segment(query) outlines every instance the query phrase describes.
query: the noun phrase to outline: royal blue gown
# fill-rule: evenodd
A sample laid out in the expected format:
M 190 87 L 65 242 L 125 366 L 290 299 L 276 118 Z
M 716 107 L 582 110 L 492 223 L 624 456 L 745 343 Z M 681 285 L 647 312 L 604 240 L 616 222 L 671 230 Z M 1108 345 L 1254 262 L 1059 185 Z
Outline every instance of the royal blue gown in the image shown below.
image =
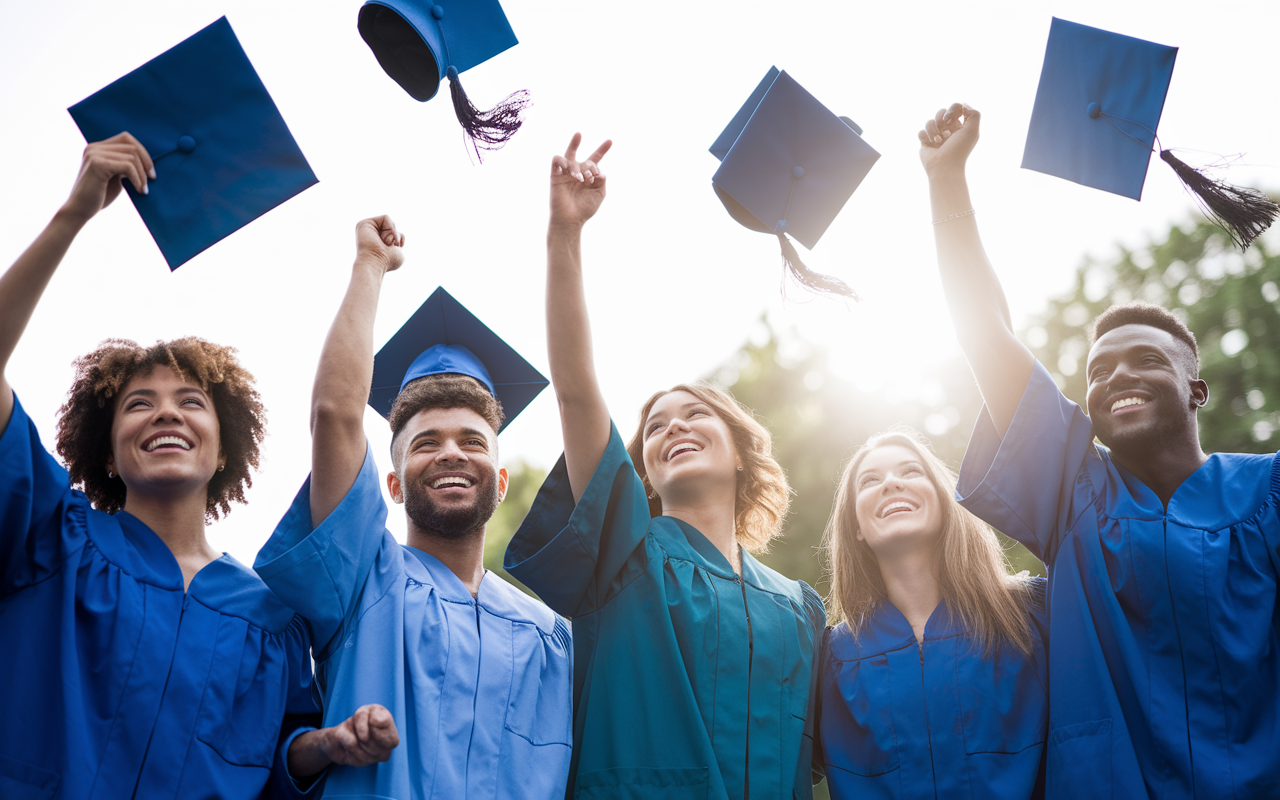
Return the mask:
M 671 517 L 651 518 L 644 489 L 615 427 L 603 456 L 576 506 L 562 458 L 547 478 L 533 506 L 508 548 L 505 567 L 574 624 L 574 685 L 576 706 L 571 796 L 579 798 L 806 798 L 812 795 L 812 740 L 804 731 L 810 704 L 814 654 L 826 622 L 822 602 L 807 584 L 786 579 L 743 551 L 741 579 L 718 549 L 696 529 Z
M 153 531 L 126 511 L 111 516 L 93 509 L 83 493 L 70 489 L 68 474 L 41 445 L 33 425 L 18 400 L 0 442 L 0 640 L 10 642 L 0 668 L 0 798 L 120 799 L 125 798 L 256 798 L 265 794 L 275 763 L 275 789 L 289 795 L 293 787 L 284 770 L 283 756 L 291 739 L 315 722 L 307 627 L 249 569 L 226 555 L 201 569 L 184 592 L 183 575 L 170 550 Z
M 1049 571 L 1050 648 L 1050 727 L 1047 745 L 1047 789 L 1049 798 L 1263 798 L 1280 796 L 1280 637 L 1277 630 L 1277 566 L 1280 562 L 1280 460 L 1270 455 L 1215 454 L 1177 488 L 1166 508 L 1151 489 L 1114 462 L 1108 450 L 1095 442 L 1089 417 L 1062 395 L 1043 366 L 1037 363 L 1007 433 L 1001 440 L 984 408 L 965 455 L 958 490 L 959 500 L 975 514 L 1021 542 L 1046 563 Z

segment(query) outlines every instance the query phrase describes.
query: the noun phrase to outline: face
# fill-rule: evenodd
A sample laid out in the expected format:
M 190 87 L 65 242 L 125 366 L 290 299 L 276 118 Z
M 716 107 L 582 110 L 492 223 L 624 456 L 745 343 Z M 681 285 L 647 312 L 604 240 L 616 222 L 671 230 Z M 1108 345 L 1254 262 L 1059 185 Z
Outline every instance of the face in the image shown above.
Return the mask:
M 650 483 L 666 504 L 696 499 L 700 492 L 728 487 L 735 491 L 739 461 L 729 427 L 708 404 L 686 391 L 675 391 L 662 396 L 654 403 L 644 424 L 643 437 L 643 461 Z
M 864 457 L 853 477 L 855 508 L 859 531 L 858 538 L 865 541 L 879 559 L 920 547 L 933 547 L 942 532 L 943 516 L 942 499 L 927 473 L 923 463 L 914 451 L 901 445 L 888 444 L 872 450 Z
M 425 409 L 410 419 L 398 436 L 405 442 L 399 446 L 399 470 L 388 475 L 388 487 L 394 500 L 405 505 L 407 514 L 418 529 L 442 538 L 457 539 L 482 531 L 507 491 L 507 470 L 497 468 L 497 437 L 490 425 L 477 412 L 464 408 Z
M 173 494 L 204 489 L 224 461 L 220 443 L 220 426 L 212 399 L 196 384 L 182 379 L 168 366 L 157 366 L 148 373 L 134 376 L 116 398 L 111 432 L 112 452 L 106 468 L 120 476 L 127 488 L 128 496 Z
M 1090 352 L 1087 367 L 1087 405 L 1096 435 L 1107 447 L 1120 448 L 1166 445 L 1171 437 L 1196 435 L 1195 412 L 1208 398 L 1207 384 L 1194 377 L 1188 362 L 1192 355 L 1186 345 L 1166 331 L 1146 325 L 1132 324 L 1115 328 L 1098 338 Z

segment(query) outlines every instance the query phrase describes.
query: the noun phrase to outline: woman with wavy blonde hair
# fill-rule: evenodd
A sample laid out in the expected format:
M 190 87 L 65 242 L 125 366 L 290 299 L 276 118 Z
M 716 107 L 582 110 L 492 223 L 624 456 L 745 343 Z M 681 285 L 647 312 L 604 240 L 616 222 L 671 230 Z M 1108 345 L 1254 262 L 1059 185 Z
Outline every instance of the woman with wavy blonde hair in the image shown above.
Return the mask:
M 1047 723 L 1045 580 L 1009 574 L 997 534 L 954 501 L 955 477 L 916 432 L 904 428 L 872 437 L 854 454 L 843 471 L 823 541 L 832 580 L 828 604 L 832 623 L 823 642 L 819 681 L 818 749 L 834 798 L 931 796 L 954 797 L 1025 798 L 1043 795 L 1040 765 Z
M 551 221 L 548 237 L 547 325 L 551 377 L 560 406 L 565 452 L 507 550 L 506 568 L 558 612 L 573 618 L 575 709 L 569 795 L 584 797 L 808 798 L 811 794 L 811 740 L 805 734 L 815 647 L 825 623 L 821 600 L 809 586 L 783 577 L 753 558 L 777 535 L 788 505 L 789 487 L 772 454 L 769 433 L 726 393 L 704 386 L 683 384 L 649 398 L 628 448 L 612 423 L 595 375 L 581 270 L 580 231 L 604 198 L 605 179 L 597 167 L 607 142 L 587 161 L 576 161 L 577 135 L 565 155 L 553 160 Z

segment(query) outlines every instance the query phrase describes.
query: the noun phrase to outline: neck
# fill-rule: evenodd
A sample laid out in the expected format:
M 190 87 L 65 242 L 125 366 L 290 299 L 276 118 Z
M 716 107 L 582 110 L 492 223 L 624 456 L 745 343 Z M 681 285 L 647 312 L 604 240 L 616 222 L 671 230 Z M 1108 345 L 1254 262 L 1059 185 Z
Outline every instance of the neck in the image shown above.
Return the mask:
M 676 500 L 669 504 L 663 497 L 663 515 L 675 518 L 696 528 L 723 554 L 738 576 L 742 571 L 740 554 L 735 528 L 735 491 L 730 491 L 726 496 L 713 499 L 701 498 L 696 502 L 683 502 Z
M 934 570 L 932 553 L 924 548 L 896 555 L 893 559 L 880 558 L 878 563 L 889 601 L 903 614 L 910 624 L 918 642 L 923 642 L 925 625 L 941 599 L 940 587 Z
M 1208 456 L 1201 449 L 1197 430 L 1190 436 L 1164 441 L 1145 449 L 1119 447 L 1111 450 L 1113 460 L 1140 480 L 1156 494 L 1166 508 L 1177 489 L 1185 480 L 1207 461 Z
M 165 544 L 175 557 L 183 573 L 184 587 L 188 587 L 198 571 L 222 555 L 207 542 L 206 533 L 205 512 L 207 495 L 204 491 L 175 498 L 159 498 L 132 491 L 127 494 L 124 509 L 149 527 Z
M 460 537 L 441 536 L 438 532 L 418 526 L 410 517 L 408 521 L 407 544 L 430 554 L 451 570 L 468 589 L 473 596 L 477 595 L 485 572 L 484 565 L 485 527 Z

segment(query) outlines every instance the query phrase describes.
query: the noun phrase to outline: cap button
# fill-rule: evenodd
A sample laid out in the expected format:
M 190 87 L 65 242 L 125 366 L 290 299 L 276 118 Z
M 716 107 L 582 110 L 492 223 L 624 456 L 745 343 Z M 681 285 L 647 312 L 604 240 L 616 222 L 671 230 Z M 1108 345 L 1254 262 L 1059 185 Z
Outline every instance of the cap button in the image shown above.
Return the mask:
M 442 20 L 445 14 L 444 10 L 442 6 L 438 4 L 432 6 L 431 11 L 432 16 L 437 20 Z
M 177 143 L 177 150 L 184 154 L 190 154 L 196 149 L 196 140 L 192 137 L 188 135 L 183 135 L 178 138 Z
M 1100 117 L 1102 113 L 1101 108 L 1099 103 L 1095 101 L 1088 104 L 1087 109 L 1088 116 L 1093 119 L 1096 119 Z
M 788 222 L 784 219 L 780 219 L 777 223 L 775 230 L 783 230 L 787 228 Z
M 794 166 L 792 172 L 793 178 L 798 180 L 803 178 L 805 173 L 803 167 L 799 166 Z

